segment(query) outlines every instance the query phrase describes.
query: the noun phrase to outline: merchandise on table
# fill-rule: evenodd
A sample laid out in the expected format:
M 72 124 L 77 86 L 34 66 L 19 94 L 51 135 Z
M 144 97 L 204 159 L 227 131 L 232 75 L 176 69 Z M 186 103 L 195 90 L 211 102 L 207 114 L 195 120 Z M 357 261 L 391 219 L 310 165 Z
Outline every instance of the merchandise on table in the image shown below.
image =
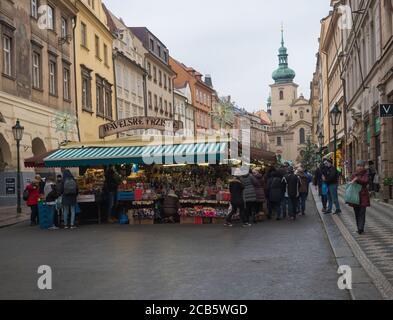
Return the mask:
M 134 219 L 141 220 L 154 220 L 155 216 L 155 210 L 150 208 L 142 208 L 138 209 L 134 209 L 129 212 L 134 218 Z
M 79 193 L 79 195 L 87 195 L 101 193 L 104 186 L 105 179 L 104 170 L 102 169 L 88 169 L 84 175 L 77 178 L 77 182 Z
M 179 211 L 179 216 L 184 217 L 202 217 L 206 218 L 221 217 L 226 217 L 228 214 L 228 207 L 220 207 L 216 208 L 199 206 L 194 206 L 196 207 L 184 208 L 180 208 Z

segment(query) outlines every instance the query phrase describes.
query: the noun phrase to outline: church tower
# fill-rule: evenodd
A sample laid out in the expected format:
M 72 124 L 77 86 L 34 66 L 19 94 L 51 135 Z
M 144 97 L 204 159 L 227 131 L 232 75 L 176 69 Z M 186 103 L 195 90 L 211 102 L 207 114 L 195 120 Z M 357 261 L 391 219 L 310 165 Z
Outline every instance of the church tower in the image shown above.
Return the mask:
M 294 81 L 296 75 L 295 71 L 289 68 L 288 57 L 288 51 L 285 46 L 284 37 L 284 31 L 282 27 L 281 32 L 281 45 L 278 56 L 278 68 L 273 72 L 272 77 L 275 83 L 270 86 L 271 90 L 271 97 L 269 100 L 272 123 L 272 126 L 269 134 L 270 150 L 276 153 L 278 157 L 282 161 L 288 161 L 295 164 L 300 162 L 301 156 L 305 149 L 307 141 L 307 137 L 311 135 L 312 119 L 311 107 L 309 101 L 305 99 L 303 95 L 298 98 L 298 86 Z

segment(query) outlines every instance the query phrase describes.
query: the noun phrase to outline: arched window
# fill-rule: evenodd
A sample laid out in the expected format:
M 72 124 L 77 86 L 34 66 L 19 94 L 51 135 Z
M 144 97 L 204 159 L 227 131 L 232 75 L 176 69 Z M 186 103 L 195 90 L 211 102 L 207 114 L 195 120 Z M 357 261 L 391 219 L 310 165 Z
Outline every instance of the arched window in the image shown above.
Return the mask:
M 279 94 L 280 96 L 280 100 L 284 100 L 284 91 L 282 90 L 281 89 Z
M 299 132 L 300 140 L 300 144 L 305 144 L 306 139 L 304 138 L 306 138 L 305 135 L 305 129 L 303 128 L 301 128 Z

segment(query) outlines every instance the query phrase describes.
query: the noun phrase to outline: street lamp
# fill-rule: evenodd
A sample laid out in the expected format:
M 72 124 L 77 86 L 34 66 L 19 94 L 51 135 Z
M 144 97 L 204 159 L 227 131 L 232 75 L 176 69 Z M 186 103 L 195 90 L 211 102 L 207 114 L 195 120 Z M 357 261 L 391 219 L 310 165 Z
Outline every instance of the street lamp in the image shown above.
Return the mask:
M 335 105 L 330 114 L 331 125 L 333 126 L 334 130 L 334 165 L 336 169 L 337 167 L 337 126 L 339 126 L 341 120 L 342 112 L 340 109 L 338 104 L 335 104 Z
M 23 137 L 24 129 L 25 128 L 20 125 L 20 120 L 17 120 L 16 124 L 12 128 L 13 135 L 15 140 L 17 144 L 17 214 L 21 214 L 22 213 L 21 204 L 21 189 L 20 158 L 20 143 Z
M 320 154 L 321 160 L 322 162 L 323 154 L 323 150 L 324 140 L 325 138 L 322 132 L 320 132 L 318 137 L 318 141 L 320 146 Z

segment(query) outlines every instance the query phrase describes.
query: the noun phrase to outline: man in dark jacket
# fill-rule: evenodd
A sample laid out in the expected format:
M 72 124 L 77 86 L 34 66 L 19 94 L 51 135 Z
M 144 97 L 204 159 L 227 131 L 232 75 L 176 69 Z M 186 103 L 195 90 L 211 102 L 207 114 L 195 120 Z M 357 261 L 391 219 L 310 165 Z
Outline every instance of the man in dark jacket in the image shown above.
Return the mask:
M 327 195 L 325 194 L 323 194 L 323 185 L 324 181 L 323 180 L 323 176 L 326 175 L 327 169 L 327 168 L 324 163 L 325 162 L 322 162 L 315 172 L 314 181 L 314 185 L 318 187 L 319 196 L 321 197 L 323 208 L 322 210 L 324 214 L 325 213 L 327 212 L 327 200 L 328 202 Z
M 226 220 L 225 226 L 229 227 L 233 227 L 232 222 L 233 215 L 237 213 L 238 209 L 240 212 L 240 216 L 243 224 L 246 225 L 247 222 L 245 216 L 245 205 L 243 196 L 244 186 L 242 182 L 236 177 L 234 177 L 229 183 L 229 187 L 231 195 L 231 207 L 232 207 L 231 211 L 227 217 Z
M 327 183 L 329 191 L 328 194 L 328 205 L 327 214 L 331 214 L 332 212 L 333 206 L 333 202 L 336 208 L 335 214 L 339 214 L 342 212 L 340 206 L 338 196 L 338 187 L 339 175 L 337 169 L 334 167 L 332 159 L 328 159 L 325 163 L 327 167 L 327 168 L 322 179 Z
M 288 173 L 283 179 L 283 183 L 285 184 L 286 188 L 286 193 L 285 195 L 288 199 L 288 206 L 289 214 L 292 220 L 296 220 L 300 190 L 301 182 L 300 178 L 296 175 L 295 175 L 293 167 L 288 168 Z
M 283 200 L 285 187 L 283 183 L 283 177 L 279 171 L 273 171 L 270 176 L 268 183 L 268 197 L 269 207 L 268 205 L 269 212 L 268 214 L 271 218 L 273 214 L 273 211 L 276 211 L 276 217 L 277 221 L 281 221 L 283 212 L 281 205 Z
M 107 202 L 107 218 L 109 223 L 113 222 L 112 216 L 113 212 L 113 210 L 116 206 L 116 201 L 118 188 L 121 182 L 121 178 L 119 174 L 118 174 L 113 166 L 110 166 L 105 173 L 105 179 L 104 190 L 107 194 L 108 197 Z

